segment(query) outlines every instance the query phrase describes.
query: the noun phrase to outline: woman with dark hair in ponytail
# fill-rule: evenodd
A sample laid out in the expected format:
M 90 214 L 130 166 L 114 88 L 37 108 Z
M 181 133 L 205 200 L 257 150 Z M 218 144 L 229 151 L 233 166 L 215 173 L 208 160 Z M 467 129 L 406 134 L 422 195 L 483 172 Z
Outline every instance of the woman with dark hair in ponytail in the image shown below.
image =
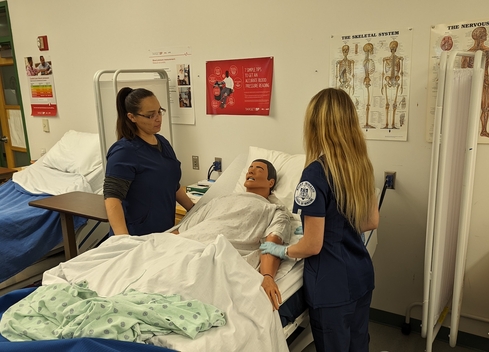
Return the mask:
M 111 146 L 107 154 L 107 163 L 104 190 L 105 205 L 112 233 L 116 235 L 143 235 L 167 230 L 174 225 L 176 201 L 188 211 L 194 204 L 187 195 L 184 187 L 180 187 L 181 169 L 173 149 L 167 139 L 157 133 L 161 130 L 162 120 L 166 110 L 162 108 L 156 96 L 150 91 L 143 88 L 134 89 L 126 87 L 120 90 L 117 96 L 117 131 L 118 141 Z

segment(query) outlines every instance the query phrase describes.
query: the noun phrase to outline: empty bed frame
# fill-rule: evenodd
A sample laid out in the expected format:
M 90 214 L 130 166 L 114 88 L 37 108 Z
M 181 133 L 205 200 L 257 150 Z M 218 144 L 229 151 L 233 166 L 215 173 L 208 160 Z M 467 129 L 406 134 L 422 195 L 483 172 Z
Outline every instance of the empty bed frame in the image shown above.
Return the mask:
M 0 296 L 15 289 L 33 285 L 40 280 L 44 271 L 55 266 L 65 259 L 62 241 L 62 233 L 59 213 L 32 207 L 27 204 L 32 200 L 73 191 L 82 191 L 100 194 L 104 177 L 101 162 L 98 134 L 68 131 L 49 151 L 33 164 L 16 173 L 12 179 L 0 186 L 0 206 L 3 210 L 0 215 L 2 247 L 0 251 L 3 259 L 0 287 Z M 74 224 L 76 229 L 78 253 L 81 253 L 98 245 L 108 233 L 108 224 L 75 217 Z M 79 148 L 81 142 L 84 148 Z

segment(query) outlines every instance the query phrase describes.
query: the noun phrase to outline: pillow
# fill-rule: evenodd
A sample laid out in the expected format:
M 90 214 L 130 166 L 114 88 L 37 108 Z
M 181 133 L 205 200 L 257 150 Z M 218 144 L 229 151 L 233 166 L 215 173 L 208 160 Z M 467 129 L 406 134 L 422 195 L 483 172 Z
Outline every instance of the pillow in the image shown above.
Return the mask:
M 47 152 L 43 160 L 43 165 L 50 168 L 69 173 L 79 174 L 85 176 L 102 164 L 100 144 L 98 134 L 81 132 L 70 130 Z
M 245 192 L 246 190 L 243 184 L 245 179 L 246 174 L 250 164 L 256 159 L 265 159 L 271 162 L 276 169 L 278 179 L 273 193 L 291 212 L 293 207 L 295 189 L 300 180 L 305 162 L 305 154 L 301 154 L 291 155 L 283 152 L 250 146 L 249 149 L 247 161 L 243 169 L 235 187 L 235 192 Z

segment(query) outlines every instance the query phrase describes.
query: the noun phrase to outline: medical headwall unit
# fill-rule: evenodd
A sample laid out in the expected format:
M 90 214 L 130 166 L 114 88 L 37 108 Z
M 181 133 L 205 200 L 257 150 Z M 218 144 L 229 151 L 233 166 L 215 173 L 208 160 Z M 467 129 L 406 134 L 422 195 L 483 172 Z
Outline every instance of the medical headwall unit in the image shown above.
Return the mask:
M 106 166 L 106 154 L 111 145 L 117 140 L 116 129 L 117 114 L 116 105 L 116 97 L 119 90 L 124 87 L 139 88 L 146 88 L 154 93 L 161 105 L 167 112 L 163 118 L 162 129 L 159 133 L 165 136 L 173 146 L 173 139 L 171 119 L 171 110 L 168 75 L 164 69 L 119 69 L 117 70 L 100 70 L 96 72 L 93 79 L 94 83 L 99 133 L 103 165 Z
M 460 315 L 467 246 L 468 241 L 478 134 L 484 73 L 485 57 L 481 51 L 475 52 L 443 52 L 440 59 L 432 151 L 425 251 L 424 290 L 422 324 L 422 336 L 427 338 L 426 352 L 431 352 L 433 342 L 447 314 L 451 310 L 450 344 L 453 348 L 456 344 Z M 470 57 L 474 68 L 459 68 L 462 57 Z

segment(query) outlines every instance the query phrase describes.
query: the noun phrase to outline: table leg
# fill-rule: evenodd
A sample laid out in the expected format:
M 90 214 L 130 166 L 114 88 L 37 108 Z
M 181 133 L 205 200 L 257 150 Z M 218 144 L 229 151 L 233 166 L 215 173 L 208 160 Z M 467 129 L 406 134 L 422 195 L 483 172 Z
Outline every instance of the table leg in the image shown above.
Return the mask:
M 66 260 L 68 260 L 76 256 L 77 256 L 77 247 L 74 226 L 74 222 L 72 214 L 60 213 L 63 238 L 64 247 Z

